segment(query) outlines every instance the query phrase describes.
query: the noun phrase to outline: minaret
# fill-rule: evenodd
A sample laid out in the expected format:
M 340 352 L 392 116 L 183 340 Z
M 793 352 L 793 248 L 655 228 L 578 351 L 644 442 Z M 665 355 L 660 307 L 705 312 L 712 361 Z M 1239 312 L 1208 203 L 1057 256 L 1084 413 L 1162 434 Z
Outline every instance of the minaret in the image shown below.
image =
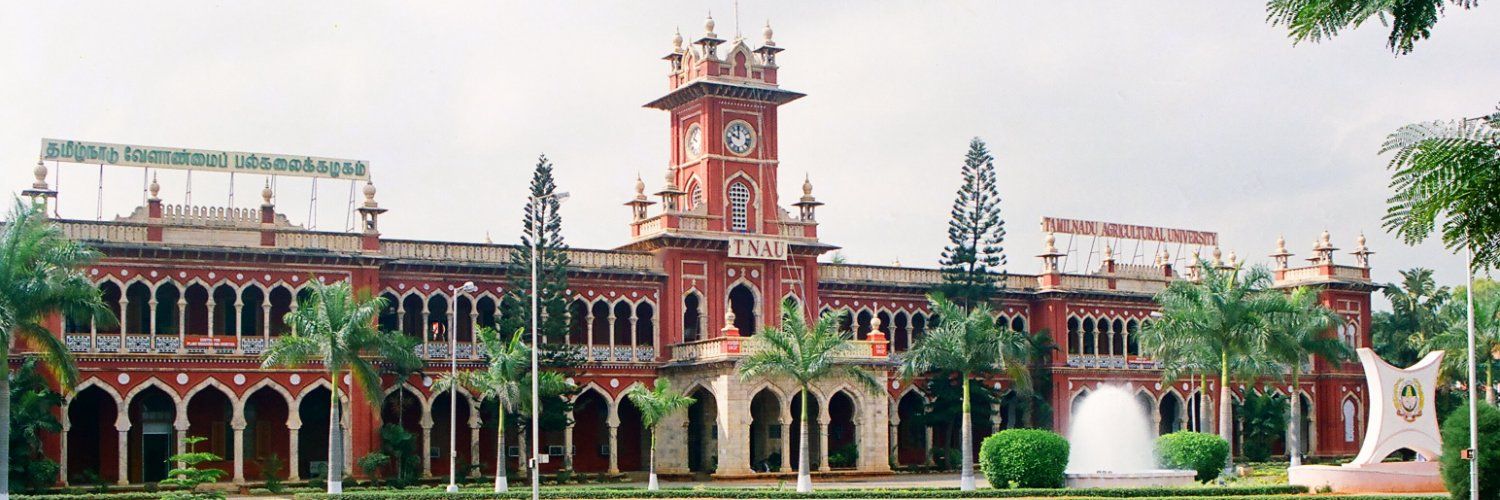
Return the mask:
M 51 202 L 57 195 L 57 191 L 50 188 L 46 180 L 48 174 L 48 170 L 42 159 L 39 158 L 33 171 L 35 179 L 30 189 L 22 191 L 22 196 L 27 197 L 33 206 L 39 206 L 43 217 L 47 216 Z

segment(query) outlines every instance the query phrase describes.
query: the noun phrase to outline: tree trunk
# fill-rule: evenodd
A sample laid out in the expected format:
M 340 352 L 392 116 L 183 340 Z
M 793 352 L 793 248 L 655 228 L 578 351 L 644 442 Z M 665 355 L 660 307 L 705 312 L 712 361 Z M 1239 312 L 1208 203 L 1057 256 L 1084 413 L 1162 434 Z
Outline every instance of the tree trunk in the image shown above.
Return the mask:
M 1228 359 L 1226 352 L 1221 351 L 1221 361 L 1218 429 L 1220 437 L 1228 443 L 1230 452 L 1227 456 L 1224 470 L 1224 474 L 1229 477 L 1233 472 L 1233 428 L 1232 405 L 1232 392 L 1229 386 Z
M 961 491 L 971 491 L 975 490 L 973 471 L 973 457 L 971 399 L 968 374 L 964 373 L 961 382 L 962 386 L 961 449 L 962 454 L 960 483 Z
M 1301 437 L 1301 423 L 1300 396 L 1297 391 L 1299 387 L 1299 369 L 1294 366 L 1292 372 L 1292 385 L 1290 407 L 1291 421 L 1290 425 L 1291 433 L 1287 440 L 1290 457 L 1290 466 L 1300 466 L 1302 462 Z
M 11 463 L 10 449 L 11 431 L 11 392 L 9 376 L 9 354 L 10 342 L 6 341 L 4 345 L 0 345 L 0 500 L 9 500 L 9 474 Z
M 327 476 L 327 494 L 342 494 L 343 462 L 343 445 L 338 377 L 338 371 L 334 370 L 332 374 L 333 387 L 330 406 L 330 425 Z
M 809 469 L 809 449 L 808 400 L 811 396 L 806 384 L 803 384 L 800 402 L 799 461 L 797 491 L 801 493 L 807 493 L 812 491 L 812 486 Z
M 503 493 L 508 491 L 508 483 L 506 462 L 505 419 L 505 413 L 503 405 L 497 409 L 498 418 L 497 429 L 496 476 L 494 486 L 494 492 L 499 493 Z
M 655 426 L 649 431 L 650 435 L 648 465 L 648 491 L 655 491 L 659 490 L 658 478 L 655 469 L 655 455 L 656 445 Z
M 1496 404 L 1496 394 L 1493 382 L 1493 366 L 1490 366 L 1487 362 L 1486 367 L 1486 377 L 1485 394 L 1486 402 L 1492 405 Z M 8 391 L 7 393 L 7 399 L 8 397 Z

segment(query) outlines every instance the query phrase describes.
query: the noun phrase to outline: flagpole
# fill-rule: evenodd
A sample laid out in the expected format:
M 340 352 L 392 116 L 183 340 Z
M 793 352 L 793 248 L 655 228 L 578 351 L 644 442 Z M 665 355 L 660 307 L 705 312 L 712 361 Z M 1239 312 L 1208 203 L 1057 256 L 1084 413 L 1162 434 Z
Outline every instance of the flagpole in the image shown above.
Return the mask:
M 1470 488 L 1470 500 L 1479 500 L 1478 449 L 1477 410 L 1479 402 L 1477 398 L 1477 378 L 1476 371 L 1477 359 L 1475 349 L 1475 338 L 1473 263 L 1472 245 L 1466 245 L 1466 283 L 1467 321 L 1468 387 L 1469 409 Z

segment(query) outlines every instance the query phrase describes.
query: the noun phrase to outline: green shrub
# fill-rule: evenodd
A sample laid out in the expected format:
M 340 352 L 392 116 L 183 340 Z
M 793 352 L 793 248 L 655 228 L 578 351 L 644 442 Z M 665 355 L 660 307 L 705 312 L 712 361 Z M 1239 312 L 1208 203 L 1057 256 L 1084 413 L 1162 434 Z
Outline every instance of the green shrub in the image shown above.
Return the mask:
M 1170 469 L 1189 469 L 1197 472 L 1196 479 L 1201 482 L 1210 481 L 1218 477 L 1227 462 L 1229 451 L 1228 443 L 1219 436 L 1212 434 L 1187 431 L 1180 431 L 1160 436 L 1156 442 L 1156 454 L 1161 466 Z
M 1443 452 L 1440 462 L 1441 473 L 1448 490 L 1455 499 L 1470 498 L 1469 476 L 1471 464 L 1461 458 L 1461 450 L 1469 448 L 1469 407 L 1465 404 L 1449 415 L 1441 429 Z M 1489 404 L 1479 404 L 1478 410 L 1479 450 L 1479 498 L 1500 498 L 1500 410 Z
M 1069 444 L 1062 436 L 1049 431 L 1034 429 L 1009 429 L 987 437 L 981 445 L 980 458 L 981 469 L 993 488 L 1009 488 L 1012 482 L 1023 488 L 1056 488 L 1064 486 L 1065 478 L 1064 473 L 1069 457 Z
M 835 450 L 827 456 L 830 467 L 837 467 L 842 468 L 853 467 L 857 461 L 858 457 L 858 448 L 856 444 L 850 443 Z
M 989 489 L 965 492 L 952 488 L 895 488 L 891 489 L 833 488 L 806 493 L 771 487 L 713 487 L 702 485 L 693 488 L 675 487 L 652 491 L 627 487 L 545 487 L 540 493 L 540 498 L 551 499 L 679 498 L 766 499 L 801 499 L 810 498 L 833 499 L 898 498 L 1014 498 L 1037 497 L 1100 498 L 1166 498 L 1183 497 L 1203 499 L 1297 499 L 1286 495 L 1306 494 L 1308 488 L 1290 485 L 1217 487 L 1056 489 Z M 530 492 L 523 489 L 500 495 L 486 491 L 468 490 L 446 495 L 440 487 L 405 490 L 348 490 L 340 497 L 315 492 L 301 493 L 294 497 L 300 500 L 421 500 L 455 499 L 464 500 L 529 498 Z M 1317 500 L 1442 500 L 1443 497 L 1416 495 L 1383 497 L 1321 496 Z

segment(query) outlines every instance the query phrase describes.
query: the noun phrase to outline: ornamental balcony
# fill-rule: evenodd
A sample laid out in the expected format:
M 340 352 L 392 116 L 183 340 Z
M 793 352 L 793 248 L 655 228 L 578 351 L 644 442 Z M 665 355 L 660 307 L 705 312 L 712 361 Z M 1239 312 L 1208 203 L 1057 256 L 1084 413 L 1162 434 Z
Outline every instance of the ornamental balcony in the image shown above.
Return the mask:
M 721 336 L 717 337 L 692 341 L 671 345 L 671 364 L 693 364 L 726 361 L 734 361 L 751 355 L 765 348 L 764 343 L 754 336 Z M 885 363 L 892 359 L 889 349 L 889 341 L 882 338 L 877 340 L 849 340 L 843 348 L 835 353 L 835 357 L 841 361 Z

